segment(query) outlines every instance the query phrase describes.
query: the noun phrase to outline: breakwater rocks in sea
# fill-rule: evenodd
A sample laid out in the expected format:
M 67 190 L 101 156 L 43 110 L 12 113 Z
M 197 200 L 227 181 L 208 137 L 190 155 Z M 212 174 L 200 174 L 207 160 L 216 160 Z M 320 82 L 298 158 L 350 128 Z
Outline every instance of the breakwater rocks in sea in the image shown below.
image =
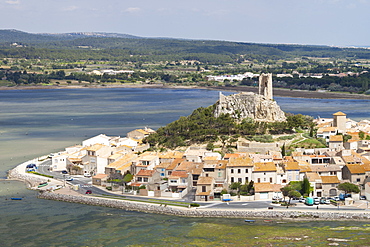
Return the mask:
M 236 218 L 252 218 L 285 219 L 308 220 L 370 220 L 370 214 L 366 212 L 348 212 L 340 211 L 336 212 L 320 211 L 295 211 L 259 210 L 219 210 L 203 208 L 184 208 L 168 206 L 168 207 L 162 205 L 136 202 L 131 201 L 102 198 L 81 195 L 81 196 L 63 194 L 51 192 L 40 192 L 38 198 L 45 199 L 85 204 L 96 206 L 101 206 L 122 209 L 129 211 L 136 211 L 148 213 L 152 213 L 188 217 L 213 217 Z

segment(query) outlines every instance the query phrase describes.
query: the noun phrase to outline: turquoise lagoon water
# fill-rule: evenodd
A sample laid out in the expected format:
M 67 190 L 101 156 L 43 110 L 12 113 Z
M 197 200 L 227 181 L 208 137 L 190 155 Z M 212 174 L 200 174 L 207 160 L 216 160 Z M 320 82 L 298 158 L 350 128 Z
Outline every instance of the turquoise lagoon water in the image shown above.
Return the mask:
M 100 134 L 124 136 L 130 130 L 147 126 L 155 129 L 190 113 L 195 109 L 201 106 L 205 107 L 215 103 L 218 98 L 218 92 L 209 90 L 147 89 L 55 89 L 51 90 L 14 90 L 0 91 L 0 177 L 6 177 L 6 171 L 20 163 L 38 156 L 61 150 L 65 147 L 80 143 L 85 139 Z M 265 225 L 245 225 L 240 219 L 196 219 L 148 214 L 37 199 L 34 191 L 27 190 L 22 182 L 0 181 L 0 246 L 155 246 L 198 245 L 207 246 L 207 241 L 213 246 L 214 236 L 193 234 L 201 224 L 207 227 L 218 225 L 233 227 L 251 234 Z M 284 98 L 274 97 L 284 111 L 314 116 L 329 117 L 335 112 L 342 111 L 355 120 L 370 119 L 370 100 L 339 100 Z M 366 227 L 364 222 L 322 222 L 316 223 L 309 222 L 305 223 L 290 223 L 284 224 L 285 229 L 311 229 L 315 227 L 324 227 L 353 226 Z M 363 235 L 367 238 L 367 230 L 355 231 L 355 236 Z M 9 197 L 24 197 L 23 201 L 10 201 Z M 274 225 L 277 233 L 284 228 L 279 225 Z M 223 246 L 234 245 L 236 243 L 226 241 Z M 296 246 L 293 242 L 289 246 Z M 219 237 L 223 236 L 221 231 Z

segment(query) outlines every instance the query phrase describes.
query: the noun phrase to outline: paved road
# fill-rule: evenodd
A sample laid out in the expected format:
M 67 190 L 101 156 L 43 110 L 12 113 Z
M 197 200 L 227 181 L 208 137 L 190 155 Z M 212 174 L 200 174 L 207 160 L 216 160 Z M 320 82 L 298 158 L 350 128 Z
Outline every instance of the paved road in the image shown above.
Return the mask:
M 319 211 L 332 210 L 354 210 L 352 211 L 365 210 L 360 208 L 344 206 L 324 205 L 324 204 L 309 206 L 294 200 L 290 202 L 296 204 L 296 206 L 287 208 L 278 204 L 272 204 L 271 201 L 259 201 L 237 202 L 239 201 L 223 202 L 218 201 L 212 202 L 196 202 L 205 208 L 226 209 L 266 209 L 270 207 L 281 210 L 305 210 L 314 211 L 321 210 Z M 78 192 L 84 195 L 87 190 L 91 190 L 93 194 L 98 195 L 103 195 L 120 196 L 128 198 L 135 200 L 148 201 L 153 199 L 167 201 L 192 202 L 195 198 L 195 192 L 194 188 L 187 196 L 180 200 L 174 200 L 136 196 L 128 194 L 123 194 L 119 192 L 111 192 L 105 189 L 102 189 L 92 185 L 92 179 L 84 177 L 81 174 L 76 176 L 72 176 L 74 181 L 66 181 L 67 184 L 75 185 L 79 184 L 80 190 L 79 188 Z M 54 176 L 54 178 L 64 181 L 69 175 L 62 174 L 61 172 L 56 172 L 50 171 L 51 160 L 47 160 L 38 165 L 38 172 L 40 173 Z

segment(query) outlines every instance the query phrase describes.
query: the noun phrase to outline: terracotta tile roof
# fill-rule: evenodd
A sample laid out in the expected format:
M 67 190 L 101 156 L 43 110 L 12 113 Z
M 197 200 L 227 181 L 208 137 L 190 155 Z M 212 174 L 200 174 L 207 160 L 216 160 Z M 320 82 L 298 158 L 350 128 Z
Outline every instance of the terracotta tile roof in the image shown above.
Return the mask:
M 352 155 L 350 156 L 342 156 L 342 160 L 343 159 L 345 163 L 357 163 L 357 159 L 354 159 L 356 158 Z
M 178 167 L 177 166 L 175 170 L 180 171 L 188 171 L 188 172 L 192 170 L 195 166 L 196 168 L 196 164 L 194 162 L 184 161 L 183 162 L 182 161 Z
M 203 160 L 204 161 L 216 160 L 219 158 L 215 156 L 206 156 L 208 157 L 204 157 Z
M 289 162 L 285 163 L 285 170 L 300 170 L 300 167 L 298 162 Z
M 103 179 L 109 176 L 106 174 L 98 174 L 94 176 L 91 178 L 96 179 Z
M 185 161 L 185 159 L 178 159 L 180 158 L 176 159 L 165 169 L 168 170 L 174 170 L 177 166 L 181 164 L 181 162 Z
M 336 131 L 338 129 L 335 127 L 322 127 L 324 128 L 319 128 L 317 131 L 317 133 L 330 132 Z
M 252 159 L 248 157 L 231 157 L 228 162 L 227 167 L 251 167 L 253 166 Z
M 228 162 L 227 160 L 218 160 L 214 161 L 206 161 L 204 162 L 204 166 L 202 167 L 209 168 L 222 169 L 226 169 L 226 164 L 227 166 Z
M 346 114 L 342 112 L 339 111 L 339 112 L 334 113 L 333 116 L 346 116 Z
M 132 160 L 137 157 L 137 155 L 129 153 L 130 154 L 127 154 L 121 158 L 113 162 L 107 166 L 105 167 L 109 168 L 113 168 L 118 169 L 128 163 L 130 166 Z
M 230 159 L 232 157 L 239 157 L 243 156 L 239 153 L 226 153 L 223 158 L 226 159 Z
M 254 164 L 254 168 L 253 172 L 260 172 L 275 171 L 276 173 L 277 168 L 276 170 L 276 165 L 272 162 L 267 162 L 265 163 L 259 162 Z
M 299 167 L 300 165 L 300 172 L 303 173 L 312 172 L 311 167 L 311 165 L 304 165 L 300 164 Z
M 184 156 L 184 152 L 174 151 L 168 151 L 170 152 L 161 153 L 158 155 L 160 159 L 173 159 L 180 158 L 180 159 Z
M 311 182 L 320 182 L 322 181 L 320 175 L 315 172 L 307 172 L 306 175 L 310 183 Z
M 363 166 L 359 164 L 347 164 L 346 166 L 352 175 L 353 174 L 361 174 L 366 172 Z
M 339 184 L 340 182 L 337 176 L 321 176 L 322 183 L 325 184 L 333 184 L 337 183 Z
M 363 163 L 363 167 L 366 172 L 370 171 L 370 164 L 368 163 L 364 164 Z
M 196 175 L 200 175 L 203 171 L 203 166 L 198 166 L 200 167 L 196 167 L 192 169 L 191 174 Z
M 101 148 L 105 146 L 106 145 L 101 144 L 97 143 L 99 144 L 95 144 L 91 146 L 88 146 L 80 150 L 94 151 L 97 151 L 101 149 Z
M 214 178 L 212 177 L 208 177 L 202 176 L 200 177 L 199 178 L 197 184 L 198 185 L 210 185 L 214 182 Z
M 164 168 L 165 169 L 172 164 L 169 162 L 163 162 L 165 163 L 161 163 L 155 167 L 155 169 L 159 169 Z
M 185 171 L 173 171 L 171 175 L 170 174 L 169 178 L 186 178 L 188 177 L 188 173 Z
M 153 175 L 154 172 L 155 174 L 155 170 L 146 170 L 142 169 L 135 175 L 138 176 L 145 176 L 149 177 Z
M 202 192 L 200 190 L 198 191 L 197 189 L 196 195 L 199 196 L 209 196 L 211 192 L 212 191 Z
M 329 142 L 343 142 L 343 136 L 341 135 L 333 135 L 335 136 L 330 136 L 329 138 Z
M 280 192 L 280 188 L 283 186 L 278 184 L 262 183 L 254 183 L 254 186 L 255 192 Z

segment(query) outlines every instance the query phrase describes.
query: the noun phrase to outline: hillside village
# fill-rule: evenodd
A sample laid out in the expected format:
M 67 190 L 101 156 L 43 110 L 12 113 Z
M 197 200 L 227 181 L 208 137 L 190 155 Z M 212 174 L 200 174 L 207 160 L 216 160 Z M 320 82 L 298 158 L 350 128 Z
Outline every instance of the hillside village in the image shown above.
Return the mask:
M 358 122 L 351 120 L 342 112 L 333 113 L 333 118 L 323 118 L 315 119 L 317 130 L 317 137 L 326 140 L 327 147 L 307 149 L 297 148 L 288 155 L 283 156 L 282 143 L 263 143 L 241 140 L 237 141 L 235 152 L 226 154 L 209 150 L 203 145 L 191 146 L 177 150 L 161 151 L 150 151 L 150 144 L 142 142 L 144 138 L 156 132 L 149 128 L 137 129 L 127 133 L 127 137 L 99 135 L 83 141 L 81 145 L 69 147 L 53 156 L 51 170 L 56 171 L 62 171 L 67 170 L 70 175 L 82 175 L 92 178 L 93 185 L 105 187 L 110 190 L 129 191 L 145 196 L 181 198 L 189 194 L 196 201 L 206 201 L 221 200 L 223 194 L 236 194 L 232 184 L 239 183 L 248 189 L 241 192 L 242 200 L 255 200 L 270 199 L 282 196 L 281 188 L 287 185 L 291 182 L 302 181 L 307 178 L 312 188 L 311 197 L 333 197 L 342 193 L 337 188 L 340 183 L 349 182 L 359 186 L 362 195 L 370 198 L 370 137 L 370 121 L 366 120 Z M 234 96 L 228 101 L 220 94 L 219 107 L 218 111 L 225 111 L 232 114 L 232 110 L 236 110 L 242 114 L 252 111 L 257 116 L 262 114 L 267 121 L 282 121 L 279 106 L 272 113 L 269 101 L 273 103 L 271 74 L 267 74 L 260 77 L 260 95 L 244 94 Z M 258 106 L 240 101 L 246 97 L 252 97 L 256 98 L 262 97 Z M 354 195 L 354 200 L 358 199 L 360 195 Z

